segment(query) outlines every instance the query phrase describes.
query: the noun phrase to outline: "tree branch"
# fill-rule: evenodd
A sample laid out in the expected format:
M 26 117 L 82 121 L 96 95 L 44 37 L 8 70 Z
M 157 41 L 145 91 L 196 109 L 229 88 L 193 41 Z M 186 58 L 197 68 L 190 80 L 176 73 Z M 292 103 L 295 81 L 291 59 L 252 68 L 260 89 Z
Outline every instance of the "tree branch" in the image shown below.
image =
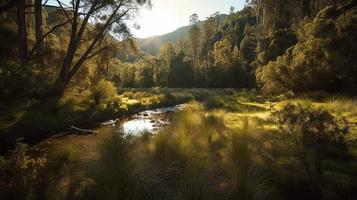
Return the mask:
M 62 1 L 56 0 L 60 7 L 62 11 L 68 20 L 70 19 L 70 18 L 67 13 L 67 12 L 62 5 L 64 3 L 60 2 Z
M 92 54 L 87 56 L 85 59 L 86 60 L 87 60 L 96 56 L 102 52 L 106 50 L 111 48 L 111 46 L 109 45 L 107 46 L 106 46 L 93 53 Z
M 107 28 L 113 24 L 113 21 L 117 21 L 118 20 L 126 14 L 128 12 L 125 12 L 119 17 L 115 20 L 113 20 L 115 16 L 119 10 L 122 6 L 123 5 L 123 1 L 121 1 L 121 2 L 112 13 L 108 20 L 107 21 L 97 35 L 80 59 L 77 62 L 74 67 L 70 70 L 69 79 L 74 76 L 74 75 L 78 70 L 83 63 L 84 63 L 86 59 L 97 43 L 103 35 L 103 34 Z
M 37 48 L 44 40 L 47 36 L 58 28 L 65 25 L 73 20 L 71 19 L 69 20 L 68 20 L 62 23 L 56 25 L 46 33 L 42 36 L 42 37 L 33 47 L 29 55 L 28 56 L 28 60 L 30 60 L 34 54 L 34 53 Z

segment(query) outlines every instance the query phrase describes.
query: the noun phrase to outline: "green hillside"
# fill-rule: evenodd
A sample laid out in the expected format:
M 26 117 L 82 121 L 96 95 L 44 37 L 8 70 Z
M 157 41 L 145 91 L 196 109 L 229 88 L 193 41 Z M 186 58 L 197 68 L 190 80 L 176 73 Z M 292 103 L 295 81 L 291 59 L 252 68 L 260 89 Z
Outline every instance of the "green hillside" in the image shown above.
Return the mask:
M 184 38 L 186 37 L 188 33 L 191 26 L 192 25 L 187 25 L 189 26 L 184 26 L 179 28 L 172 32 L 162 35 L 157 36 L 153 36 L 146 38 L 139 38 L 137 39 L 139 46 L 141 50 L 142 51 L 152 55 L 156 55 L 159 51 L 160 47 L 167 43 L 174 43 L 178 41 L 179 39 Z M 220 14 L 222 15 L 219 15 L 220 21 L 222 24 L 228 16 L 228 15 L 224 14 Z M 203 25 L 204 21 L 200 21 L 199 24 L 201 26 Z

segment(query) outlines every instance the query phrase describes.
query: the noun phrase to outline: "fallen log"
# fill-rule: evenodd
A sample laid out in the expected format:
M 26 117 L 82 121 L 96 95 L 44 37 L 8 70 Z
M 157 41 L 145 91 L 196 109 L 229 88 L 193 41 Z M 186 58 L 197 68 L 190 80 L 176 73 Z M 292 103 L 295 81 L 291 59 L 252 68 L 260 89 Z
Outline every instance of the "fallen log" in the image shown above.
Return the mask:
M 107 126 L 108 125 L 115 126 L 116 122 L 117 124 L 118 119 L 114 119 L 116 120 L 110 120 L 106 122 L 101 123 L 102 126 Z
M 70 126 L 70 129 L 76 131 L 83 133 L 90 134 L 97 134 L 100 132 L 90 130 L 82 129 L 74 126 Z

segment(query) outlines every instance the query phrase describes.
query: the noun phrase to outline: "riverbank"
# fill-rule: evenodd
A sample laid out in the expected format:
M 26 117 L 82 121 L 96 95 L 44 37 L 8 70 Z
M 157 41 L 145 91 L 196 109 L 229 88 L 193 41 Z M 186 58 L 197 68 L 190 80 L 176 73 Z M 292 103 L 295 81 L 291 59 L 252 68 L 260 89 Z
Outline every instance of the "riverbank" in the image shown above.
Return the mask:
M 69 145 L 75 146 L 82 152 L 86 152 L 81 154 L 81 159 L 85 159 L 88 160 L 94 157 L 94 153 L 96 149 L 98 142 L 106 138 L 114 132 L 121 131 L 127 136 L 148 138 L 155 134 L 164 128 L 170 125 L 176 113 L 183 110 L 188 104 L 181 104 L 173 106 L 159 108 L 144 111 L 136 114 L 118 118 L 101 124 L 97 127 L 87 130 L 92 132 L 92 135 L 74 130 L 69 130 L 58 133 L 35 144 L 30 146 L 29 151 L 31 155 L 38 157 L 54 154 L 59 149 Z
M 205 89 L 166 89 L 153 88 L 151 89 L 122 89 L 108 101 L 96 103 L 91 95 L 85 93 L 81 95 L 70 93 L 66 93 L 62 99 L 43 102 L 34 101 L 26 104 L 20 103 L 10 107 L 0 113 L 0 140 L 2 144 L 1 148 L 2 152 L 12 146 L 17 138 L 22 137 L 26 143 L 35 143 L 67 129 L 71 126 L 91 129 L 98 126 L 99 123 L 104 121 L 138 113 L 145 110 L 170 106 L 189 102 L 193 100 L 202 101 L 206 100 L 214 96 L 223 96 L 238 92 L 237 90 L 229 89 L 215 89 L 211 90 Z
M 343 116 L 350 122 L 351 138 L 357 138 L 357 118 L 356 101 L 351 98 L 341 97 L 331 97 L 327 95 L 313 95 L 297 98 L 282 96 L 271 98 L 261 96 L 256 91 L 228 89 L 180 89 L 158 88 L 152 88 L 150 89 L 121 89 L 118 94 L 109 101 L 96 104 L 93 98 L 88 94 L 84 94 L 80 95 L 71 93 L 66 94 L 62 99 L 54 102 L 45 102 L 39 105 L 38 102 L 33 102 L 28 105 L 18 105 L 1 112 L 0 117 L 0 138 L 2 151 L 9 149 L 18 137 L 23 137 L 27 143 L 34 143 L 40 141 L 67 129 L 72 126 L 88 129 L 98 127 L 99 123 L 112 119 L 138 113 L 145 110 L 158 108 L 180 104 L 189 102 L 194 100 L 203 102 L 207 109 L 223 109 L 227 111 L 227 125 L 231 127 L 236 126 L 237 118 L 247 115 L 251 116 L 263 121 L 270 115 L 271 109 L 279 109 L 288 102 L 296 102 L 326 109 L 336 116 Z

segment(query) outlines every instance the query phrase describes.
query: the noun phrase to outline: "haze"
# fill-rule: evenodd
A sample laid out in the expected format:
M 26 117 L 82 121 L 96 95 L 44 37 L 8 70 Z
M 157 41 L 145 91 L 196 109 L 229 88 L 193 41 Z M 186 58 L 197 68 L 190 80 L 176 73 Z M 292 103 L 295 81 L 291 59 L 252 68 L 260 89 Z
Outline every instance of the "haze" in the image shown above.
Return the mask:
M 148 37 L 150 36 L 159 35 L 173 31 L 178 28 L 182 26 L 188 25 L 188 18 L 191 14 L 195 13 L 199 14 L 200 20 L 203 20 L 207 17 L 216 12 L 225 13 L 229 13 L 230 7 L 232 6 L 239 10 L 243 8 L 245 0 L 194 0 L 196 1 L 188 0 L 152 0 L 153 7 L 150 9 L 144 8 L 139 11 L 139 16 L 134 20 L 140 27 L 139 31 L 133 28 L 132 27 L 132 31 L 135 37 L 142 38 Z

